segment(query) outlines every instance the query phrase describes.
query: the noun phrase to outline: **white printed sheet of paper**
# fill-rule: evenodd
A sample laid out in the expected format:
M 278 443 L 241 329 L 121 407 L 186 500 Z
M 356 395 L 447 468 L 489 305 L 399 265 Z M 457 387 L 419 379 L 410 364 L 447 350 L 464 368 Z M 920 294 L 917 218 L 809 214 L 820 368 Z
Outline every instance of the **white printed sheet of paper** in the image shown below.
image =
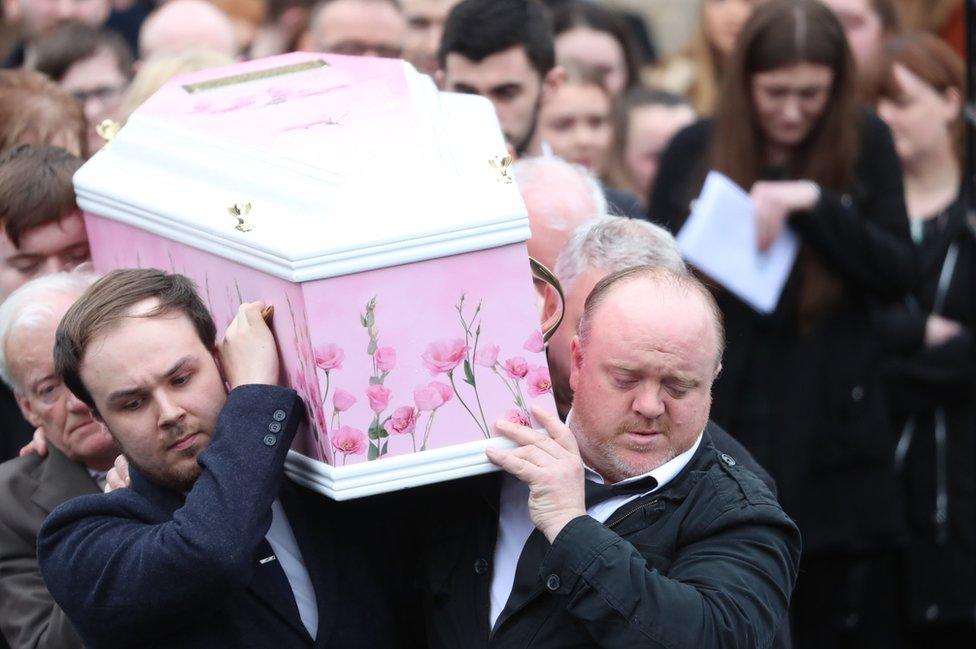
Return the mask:
M 678 246 L 684 259 L 758 311 L 766 315 L 775 309 L 798 252 L 799 242 L 795 232 L 785 227 L 779 237 L 767 251 L 762 252 L 758 250 L 754 205 L 748 194 L 727 177 L 718 172 L 713 171 L 708 174 L 701 193 L 694 203 L 691 214 L 677 236 Z

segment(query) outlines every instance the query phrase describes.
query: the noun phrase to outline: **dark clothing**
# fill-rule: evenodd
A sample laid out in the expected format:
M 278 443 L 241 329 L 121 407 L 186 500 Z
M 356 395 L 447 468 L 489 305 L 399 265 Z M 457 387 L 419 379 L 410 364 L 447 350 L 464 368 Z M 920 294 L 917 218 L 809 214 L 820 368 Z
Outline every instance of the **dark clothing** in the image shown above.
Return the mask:
M 426 536 L 420 547 L 421 575 L 430 648 L 530 647 L 534 648 L 611 647 L 767 647 L 785 615 L 797 573 L 800 550 L 799 532 L 761 481 L 732 458 L 716 449 L 707 430 L 700 446 L 686 467 L 661 489 L 622 506 L 603 525 L 587 515 L 573 520 L 559 533 L 539 567 L 535 592 L 521 606 L 505 612 L 493 632 L 489 630 L 491 566 L 498 529 L 500 478 L 497 474 L 440 485 L 428 492 L 431 500 L 423 530 Z
M 15 649 L 81 649 L 82 643 L 66 615 L 55 603 L 43 581 L 37 559 L 37 534 L 45 519 L 58 505 L 76 496 L 100 493 L 100 489 L 84 466 L 70 460 L 54 447 L 50 447 L 46 458 L 33 454 L 0 464 L 0 630 Z
M 631 192 L 601 185 L 607 202 L 608 213 L 612 215 L 621 216 L 643 220 L 647 220 L 647 215 L 640 204 L 638 197 Z
M 775 482 L 771 476 L 755 459 L 752 455 L 742 444 L 714 422 L 709 422 L 708 430 L 714 446 L 719 452 L 726 453 L 736 459 L 737 463 L 743 466 L 757 476 L 769 489 L 775 498 L 778 492 Z
M 5 69 L 13 69 L 22 67 L 24 65 L 26 52 L 25 44 L 19 41 L 4 61 L 0 64 L 0 68 Z
M 891 461 L 894 442 L 882 397 L 879 373 L 884 350 L 871 324 L 870 309 L 874 303 L 897 301 L 909 287 L 914 267 L 899 164 L 888 129 L 877 117 L 867 113 L 862 122 L 860 155 L 849 192 L 842 196 L 825 189 L 813 211 L 791 215 L 789 225 L 802 239 L 800 260 L 815 261 L 838 289 L 839 297 L 816 317 L 801 318 L 797 307 L 807 265 L 796 263 L 775 312 L 762 316 L 727 292 L 717 289 L 717 298 L 724 315 L 728 342 L 722 371 L 713 388 L 712 417 L 750 450 L 776 481 L 782 506 L 796 521 L 804 535 L 805 554 L 862 552 L 894 545 L 903 529 Z M 707 170 L 711 123 L 703 120 L 679 132 L 665 152 L 651 202 L 650 217 L 678 233 L 688 214 L 690 201 L 698 194 Z
M 12 391 L 7 385 L 0 383 L 0 463 L 18 457 L 20 449 L 31 441 L 34 429 L 24 418 Z
M 121 11 L 113 9 L 106 22 L 105 27 L 119 34 L 125 40 L 134 56 L 138 56 L 138 35 L 143 22 L 155 8 L 155 3 L 148 0 L 137 0 L 130 8 Z
M 905 608 L 911 627 L 934 627 L 961 622 L 968 625 L 972 640 L 976 642 L 973 612 L 976 608 L 976 346 L 973 341 L 976 324 L 976 236 L 967 224 L 964 208 L 960 200 L 940 215 L 925 222 L 918 247 L 920 270 L 912 290 L 904 302 L 878 314 L 882 333 L 895 354 L 885 371 L 892 420 L 901 437 L 895 459 L 906 509 L 909 543 L 903 558 Z M 924 346 L 925 323 L 932 312 L 962 324 L 963 333 L 936 348 Z
M 283 465 L 291 442 L 305 413 L 294 390 L 250 384 L 231 391 L 220 414 L 211 444 L 197 459 L 204 470 L 187 495 L 158 486 L 133 469 L 131 489 L 74 499 L 56 509 L 43 526 L 37 543 L 41 569 L 52 595 L 67 613 L 89 647 L 150 647 L 211 648 L 402 647 L 394 614 L 410 612 L 410 601 L 392 602 L 400 581 L 384 538 L 373 522 L 380 519 L 362 507 L 352 509 L 303 490 L 283 478 Z M 277 496 L 285 509 L 315 591 L 319 617 L 317 637 L 313 642 L 301 620 L 296 602 L 279 560 L 266 561 L 272 550 L 265 538 L 272 520 L 271 505 Z

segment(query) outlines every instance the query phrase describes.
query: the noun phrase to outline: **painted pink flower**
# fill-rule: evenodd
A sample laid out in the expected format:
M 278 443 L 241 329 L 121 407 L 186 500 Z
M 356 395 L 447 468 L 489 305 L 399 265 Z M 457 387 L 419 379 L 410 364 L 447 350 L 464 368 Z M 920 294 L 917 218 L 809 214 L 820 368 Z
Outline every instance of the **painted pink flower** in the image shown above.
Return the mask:
M 366 435 L 360 430 L 347 426 L 342 426 L 334 434 L 332 438 L 332 445 L 336 451 L 347 454 L 362 454 L 366 449 Z
M 314 356 L 315 363 L 321 370 L 328 371 L 335 369 L 341 369 L 345 356 L 344 351 L 333 343 L 328 343 L 316 349 Z
M 538 353 L 544 351 L 544 340 L 540 330 L 535 330 L 523 344 L 523 348 L 529 352 Z
M 432 381 L 427 386 L 437 390 L 444 403 L 446 403 L 452 399 L 453 393 L 452 387 L 442 382 Z
M 408 406 L 404 406 L 394 410 L 391 417 L 384 425 L 384 429 L 390 434 L 407 434 L 411 433 L 415 430 L 416 420 L 416 410 Z
M 526 383 L 529 394 L 533 397 L 537 397 L 551 392 L 552 386 L 549 370 L 544 366 L 536 366 L 531 369 L 526 376 Z
M 387 388 L 382 385 L 371 385 L 366 391 L 369 402 L 370 408 L 377 414 L 381 413 L 388 405 L 392 392 Z
M 482 366 L 490 368 L 496 364 L 499 353 L 499 346 L 491 344 L 485 346 L 476 353 L 474 360 L 475 363 Z
M 419 411 L 431 411 L 435 410 L 452 398 L 453 394 L 451 387 L 441 382 L 433 381 L 425 386 L 418 386 L 414 391 L 414 401 Z
M 505 361 L 504 366 L 506 371 L 510 378 L 515 379 L 520 379 L 525 378 L 529 370 L 526 360 L 522 357 L 514 357 Z
M 357 401 L 356 397 L 349 392 L 337 387 L 333 395 L 333 405 L 336 412 L 344 412 L 354 405 Z
M 394 367 L 397 359 L 396 350 L 392 347 L 382 347 L 377 350 L 374 357 L 378 370 L 382 372 L 390 372 Z
M 422 355 L 423 362 L 432 376 L 452 371 L 464 360 L 468 348 L 463 339 L 441 340 L 430 344 Z
M 504 413 L 504 419 L 510 422 L 520 425 L 530 427 L 531 423 L 526 417 L 522 410 L 515 409 L 510 409 Z

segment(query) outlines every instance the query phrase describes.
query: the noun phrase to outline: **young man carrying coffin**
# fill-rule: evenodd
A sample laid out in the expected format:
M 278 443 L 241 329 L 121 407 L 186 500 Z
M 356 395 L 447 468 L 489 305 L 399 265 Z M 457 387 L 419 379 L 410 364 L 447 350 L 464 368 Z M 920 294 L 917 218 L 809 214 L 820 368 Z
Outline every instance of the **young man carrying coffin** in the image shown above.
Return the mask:
M 312 494 L 284 479 L 283 462 L 304 412 L 296 392 L 276 385 L 279 373 L 276 343 L 261 315 L 262 303 L 245 303 L 218 346 L 213 321 L 188 278 L 152 270 L 115 270 L 94 284 L 66 314 L 57 332 L 54 363 L 66 386 L 104 422 L 130 462 L 131 488 L 72 500 L 52 512 L 37 539 L 41 571 L 52 594 L 71 619 L 88 647 L 269 648 L 410 646 L 407 634 L 394 613 L 412 619 L 409 597 L 399 597 L 396 541 L 376 528 L 384 519 L 370 514 L 374 501 L 346 506 Z

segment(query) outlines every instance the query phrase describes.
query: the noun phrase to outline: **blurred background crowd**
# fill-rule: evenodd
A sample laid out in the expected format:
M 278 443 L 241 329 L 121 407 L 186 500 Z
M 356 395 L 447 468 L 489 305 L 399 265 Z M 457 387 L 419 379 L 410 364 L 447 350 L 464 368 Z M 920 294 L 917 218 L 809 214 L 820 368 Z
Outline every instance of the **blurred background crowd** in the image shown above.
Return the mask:
M 42 214 L 11 229 L 9 205 L 36 179 L 12 168 L 34 148 L 55 147 L 73 157 L 32 167 L 32 174 L 67 174 L 100 149 L 115 127 L 174 75 L 297 50 L 405 59 L 446 90 L 481 94 L 492 101 L 517 164 L 516 175 L 532 218 L 532 253 L 565 277 L 570 262 L 559 256 L 576 227 L 602 212 L 644 220 L 678 233 L 709 169 L 723 171 L 755 200 L 761 247 L 789 225 L 801 237 L 802 249 L 776 312 L 763 316 L 715 286 L 727 327 L 728 347 L 711 415 L 747 448 L 775 479 L 781 502 L 803 532 L 804 558 L 792 611 L 792 644 L 799 647 L 976 646 L 976 343 L 976 241 L 964 191 L 973 172 L 966 150 L 967 33 L 965 0 L 623 0 L 546 0 L 544 34 L 512 24 L 502 13 L 526 1 L 498 0 L 494 13 L 447 0 L 5 0 L 0 33 L 0 211 L 7 233 L 0 245 L 0 300 L 30 278 L 73 266 L 87 257 L 83 232 L 54 253 L 25 254 L 47 223 Z M 13 458 L 32 432 L 9 396 L 0 406 L 0 459 Z M 571 399 L 550 349 L 556 393 L 565 408 Z M 575 174 L 589 183 L 578 201 L 568 189 Z M 558 157 L 572 165 L 540 164 Z M 613 236 L 639 235 L 621 228 Z

